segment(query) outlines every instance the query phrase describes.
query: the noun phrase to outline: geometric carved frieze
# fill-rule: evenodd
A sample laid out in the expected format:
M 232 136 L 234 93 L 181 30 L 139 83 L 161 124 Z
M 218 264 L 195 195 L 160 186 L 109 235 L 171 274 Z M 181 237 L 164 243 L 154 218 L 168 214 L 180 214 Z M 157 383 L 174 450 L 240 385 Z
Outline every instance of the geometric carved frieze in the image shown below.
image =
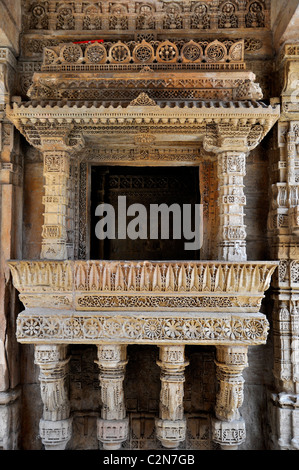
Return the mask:
M 244 344 L 253 345 L 264 344 L 267 339 L 269 327 L 268 321 L 264 315 L 243 312 L 242 314 L 217 313 L 183 313 L 179 315 L 172 312 L 168 314 L 160 312 L 144 312 L 140 313 L 124 312 L 119 314 L 80 312 L 59 312 L 48 309 L 27 309 L 17 317 L 17 338 L 20 343 L 26 343 L 37 344 L 41 343 L 86 344 L 111 343 L 136 344 L 183 344 L 206 345 L 227 345 L 232 344 L 237 345 Z

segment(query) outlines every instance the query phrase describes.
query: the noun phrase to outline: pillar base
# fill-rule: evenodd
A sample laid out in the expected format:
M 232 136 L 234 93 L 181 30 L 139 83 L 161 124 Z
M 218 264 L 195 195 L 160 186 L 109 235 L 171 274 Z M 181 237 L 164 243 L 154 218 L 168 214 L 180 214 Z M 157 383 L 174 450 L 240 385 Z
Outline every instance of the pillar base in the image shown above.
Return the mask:
M 41 419 L 39 428 L 40 430 L 40 436 L 45 447 L 45 450 L 65 450 L 66 446 L 70 439 L 72 434 L 72 418 L 67 419 L 59 421 L 52 421 Z
M 213 441 L 221 446 L 222 450 L 237 450 L 239 445 L 245 442 L 246 436 L 245 423 L 243 419 L 242 419 L 231 421 L 231 422 L 216 420 L 216 418 L 213 422 L 212 431 L 213 429 Z
M 4 392 L 0 392 L 0 449 L 5 450 L 18 450 L 19 434 L 21 425 L 20 424 L 20 398 L 21 392 L 19 388 L 15 389 Z
M 178 445 L 186 439 L 186 419 L 176 421 L 168 420 L 156 419 L 155 424 L 157 437 L 165 448 L 174 449 L 178 447 Z
M 123 442 L 124 442 L 128 439 L 129 431 L 129 422 L 128 418 L 120 420 L 112 420 L 98 419 L 97 424 L 97 436 L 98 440 L 102 443 L 105 450 L 117 450 L 121 448 Z

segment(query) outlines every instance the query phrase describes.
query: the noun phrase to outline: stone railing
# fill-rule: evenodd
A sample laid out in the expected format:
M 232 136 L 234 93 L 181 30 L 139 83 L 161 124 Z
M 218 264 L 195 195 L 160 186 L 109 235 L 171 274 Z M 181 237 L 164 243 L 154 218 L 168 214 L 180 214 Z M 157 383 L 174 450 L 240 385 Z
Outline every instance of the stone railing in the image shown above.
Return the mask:
M 176 342 L 200 344 L 239 343 L 261 344 L 265 342 L 269 325 L 265 316 L 259 313 L 261 302 L 265 292 L 269 287 L 272 275 L 276 267 L 277 263 L 259 262 L 254 263 L 196 262 L 139 262 L 93 261 L 13 261 L 9 263 L 15 287 L 20 291 L 20 299 L 25 306 L 25 311 L 18 316 L 18 338 L 19 342 L 61 341 L 68 343 L 95 343 L 110 341 L 132 343 L 152 343 Z

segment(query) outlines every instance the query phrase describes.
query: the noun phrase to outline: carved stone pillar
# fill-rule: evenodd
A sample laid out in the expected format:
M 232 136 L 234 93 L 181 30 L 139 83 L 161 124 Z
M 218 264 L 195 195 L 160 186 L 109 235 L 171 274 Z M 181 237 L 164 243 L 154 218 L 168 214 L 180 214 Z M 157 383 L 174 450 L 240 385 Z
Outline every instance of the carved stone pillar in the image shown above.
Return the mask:
M 160 346 L 159 359 L 157 362 L 161 369 L 161 379 L 160 408 L 159 419 L 156 420 L 156 429 L 157 437 L 165 448 L 176 448 L 180 442 L 184 441 L 186 437 L 186 422 L 184 416 L 184 408 L 183 404 L 184 390 L 184 380 L 185 382 L 184 371 L 185 367 L 189 364 L 185 359 L 184 352 L 184 346 Z
M 68 201 L 68 182 L 70 174 L 70 157 L 67 151 L 50 151 L 48 150 L 44 152 L 44 167 L 45 189 L 45 194 L 43 201 L 45 207 L 44 218 L 44 223 L 42 233 L 42 246 L 41 259 L 67 259 L 67 232 L 66 221 Z
M 41 395 L 44 406 L 42 419 L 40 421 L 40 435 L 46 450 L 64 450 L 71 437 L 72 429 L 72 418 L 70 418 L 70 408 L 66 383 L 68 368 L 67 346 L 63 345 L 35 345 L 35 362 L 40 368 L 40 374 L 39 378 L 41 386 Z
M 279 268 L 274 278 L 272 287 L 273 307 L 272 315 L 273 327 L 273 351 L 274 355 L 273 370 L 275 381 L 275 390 L 269 391 L 269 419 L 271 427 L 271 445 L 276 450 L 299 450 L 298 418 L 299 414 L 299 343 L 298 339 L 299 323 L 299 241 L 298 237 L 299 229 L 299 97 L 298 89 L 299 81 L 299 51 L 298 44 L 287 44 L 282 45 L 277 64 L 277 85 L 283 87 L 277 90 L 277 94 L 281 96 L 281 102 L 282 114 L 273 134 L 273 147 L 270 160 L 272 191 L 272 198 L 268 222 L 269 245 L 271 250 L 271 257 L 280 261 Z
M 223 450 L 236 450 L 238 446 L 244 442 L 246 436 L 244 420 L 241 418 L 239 410 L 243 402 L 243 388 L 244 380 L 242 376 L 242 372 L 247 366 L 247 347 L 240 346 L 240 347 L 221 346 L 216 348 L 216 354 L 217 376 L 219 386 L 217 396 L 215 411 L 216 418 L 213 423 L 213 440 L 220 445 Z
M 99 377 L 101 388 L 101 398 L 102 402 L 101 417 L 98 421 L 97 425 L 98 439 L 103 445 L 103 449 L 115 450 L 121 448 L 123 442 L 127 440 L 129 428 L 126 413 L 124 397 L 123 383 L 125 375 L 125 368 L 127 363 L 126 352 L 126 346 L 122 345 L 117 345 L 110 344 L 106 345 L 98 345 L 98 361 L 96 361 L 100 369 Z
M 246 201 L 243 189 L 244 187 L 243 180 L 246 173 L 246 157 L 244 153 L 228 152 L 218 154 L 218 170 L 219 192 L 219 218 L 220 222 L 219 233 L 219 259 L 227 261 L 244 261 L 247 259 L 246 250 L 246 227 L 244 224 L 244 208 Z

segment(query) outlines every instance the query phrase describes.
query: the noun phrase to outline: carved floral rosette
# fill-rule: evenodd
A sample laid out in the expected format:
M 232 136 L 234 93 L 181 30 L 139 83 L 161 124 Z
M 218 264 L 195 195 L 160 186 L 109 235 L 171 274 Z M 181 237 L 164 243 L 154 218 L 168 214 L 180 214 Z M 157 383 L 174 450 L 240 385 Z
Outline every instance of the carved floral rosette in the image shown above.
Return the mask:
M 179 315 L 171 313 L 167 315 L 153 312 L 149 314 L 136 314 L 108 315 L 71 313 L 67 314 L 42 309 L 38 309 L 39 313 L 35 310 L 27 310 L 19 315 L 17 321 L 17 338 L 20 343 L 37 343 L 47 341 L 68 344 L 93 344 L 115 342 L 127 344 L 161 344 L 170 343 L 206 345 L 211 344 L 262 344 L 266 342 L 269 326 L 267 319 L 264 315 L 246 313 L 242 314 L 208 314 L 198 313 L 190 315 L 183 314 Z
M 42 71 L 48 71 L 69 70 L 69 67 L 75 64 L 83 69 L 90 70 L 101 69 L 103 64 L 123 65 L 124 64 L 160 64 L 160 65 L 181 63 L 186 64 L 195 64 L 200 68 L 208 68 L 214 69 L 216 64 L 223 69 L 245 69 L 244 60 L 244 40 L 233 43 L 227 41 L 221 42 L 217 40 L 211 42 L 207 44 L 205 41 L 199 42 L 192 40 L 185 43 L 183 47 L 179 49 L 177 44 L 168 40 L 149 43 L 142 39 L 132 50 L 131 44 L 126 42 L 118 41 L 112 44 L 102 44 L 98 42 L 87 44 L 68 43 L 50 47 L 45 47 L 43 57 Z

